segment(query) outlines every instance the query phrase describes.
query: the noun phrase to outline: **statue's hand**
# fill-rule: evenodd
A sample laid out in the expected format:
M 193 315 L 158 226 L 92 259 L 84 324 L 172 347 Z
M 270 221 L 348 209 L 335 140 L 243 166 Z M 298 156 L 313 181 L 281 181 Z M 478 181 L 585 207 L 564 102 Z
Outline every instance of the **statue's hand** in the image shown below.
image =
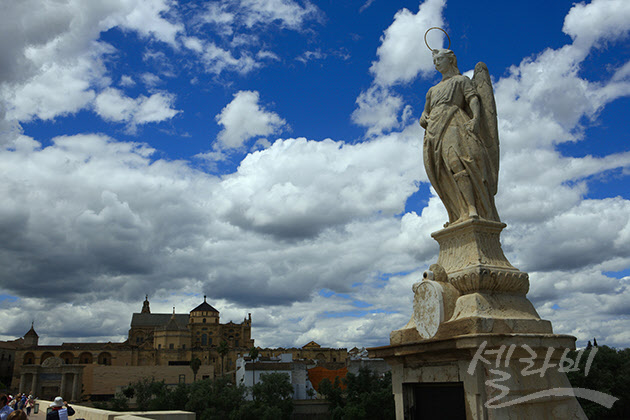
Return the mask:
M 426 129 L 428 124 L 425 114 L 423 113 L 420 118 L 419 123 L 422 128 Z
M 477 118 L 472 118 L 472 119 L 466 122 L 465 125 L 466 129 L 470 132 L 474 134 L 478 134 L 479 132 L 479 122 Z

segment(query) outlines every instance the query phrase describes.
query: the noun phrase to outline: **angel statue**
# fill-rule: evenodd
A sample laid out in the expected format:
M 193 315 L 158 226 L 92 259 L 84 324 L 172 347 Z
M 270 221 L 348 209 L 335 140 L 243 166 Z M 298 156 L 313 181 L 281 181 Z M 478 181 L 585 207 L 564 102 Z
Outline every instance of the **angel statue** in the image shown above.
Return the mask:
M 420 124 L 425 130 L 423 153 L 424 164 L 429 180 L 447 209 L 449 221 L 445 226 L 473 218 L 500 222 L 494 201 L 494 196 L 497 192 L 499 161 L 499 147 L 496 108 L 489 72 L 485 64 L 480 62 L 475 66 L 474 75 L 472 80 L 460 73 L 455 54 L 449 49 L 433 49 L 432 54 L 435 67 L 442 75 L 442 80 L 428 90 L 424 110 L 420 119 Z

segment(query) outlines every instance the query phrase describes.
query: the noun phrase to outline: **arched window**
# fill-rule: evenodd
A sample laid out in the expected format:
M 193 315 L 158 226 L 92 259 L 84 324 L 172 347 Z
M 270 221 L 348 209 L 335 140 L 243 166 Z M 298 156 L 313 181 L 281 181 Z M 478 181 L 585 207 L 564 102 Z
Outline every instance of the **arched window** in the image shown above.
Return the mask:
M 33 353 L 31 352 L 29 352 L 24 355 L 23 364 L 27 365 L 34 364 L 35 357 Z
M 202 323 L 206 324 L 204 323 L 206 323 L 206 318 L 203 318 Z
M 208 338 L 207 334 L 202 334 L 201 339 L 201 344 L 202 346 L 206 346 L 208 343 Z
M 93 356 L 92 354 L 88 352 L 83 352 L 85 353 L 81 353 L 79 357 L 79 363 L 82 364 L 92 364 L 93 362 Z
M 44 362 L 47 359 L 51 357 L 54 357 L 53 353 L 49 352 L 46 352 L 42 354 L 40 358 L 40 364 Z
M 63 360 L 65 364 L 73 364 L 74 362 L 74 357 L 73 353 L 69 352 L 63 352 L 59 357 Z
M 111 365 L 111 362 L 112 358 L 110 354 L 106 352 L 103 352 L 98 355 L 98 364 L 101 365 Z

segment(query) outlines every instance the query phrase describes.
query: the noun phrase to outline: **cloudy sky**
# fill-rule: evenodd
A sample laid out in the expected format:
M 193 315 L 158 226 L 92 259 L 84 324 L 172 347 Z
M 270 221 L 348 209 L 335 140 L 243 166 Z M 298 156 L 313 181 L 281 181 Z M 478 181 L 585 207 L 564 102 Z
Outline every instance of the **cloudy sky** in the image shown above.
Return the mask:
M 576 335 L 579 346 L 596 336 L 600 344 L 630 347 L 630 146 L 627 126 L 630 107 L 630 2 L 624 0 L 499 2 L 354 0 L 343 1 L 265 0 L 25 0 L 0 2 L 0 296 L 1 340 L 23 336 L 33 320 L 42 342 L 125 340 L 132 312 L 139 312 L 146 293 L 153 312 L 187 312 L 207 297 L 223 319 L 238 322 L 252 312 L 255 343 L 262 346 L 301 346 L 312 340 L 327 346 L 349 347 L 387 345 L 390 330 L 401 328 L 411 316 L 412 285 L 437 257 L 438 245 L 430 236 L 448 217 L 427 181 L 421 156 L 423 130 L 417 124 L 428 88 L 440 80 L 422 38 L 428 27 L 441 26 L 448 32 L 462 72 L 470 71 L 479 60 L 487 63 L 493 80 L 498 108 L 502 157 L 497 207 L 507 228 L 502 235 L 503 248 L 513 265 L 530 274 L 530 299 L 556 332 Z M 447 46 L 447 39 L 434 30 L 428 38 L 432 46 Z

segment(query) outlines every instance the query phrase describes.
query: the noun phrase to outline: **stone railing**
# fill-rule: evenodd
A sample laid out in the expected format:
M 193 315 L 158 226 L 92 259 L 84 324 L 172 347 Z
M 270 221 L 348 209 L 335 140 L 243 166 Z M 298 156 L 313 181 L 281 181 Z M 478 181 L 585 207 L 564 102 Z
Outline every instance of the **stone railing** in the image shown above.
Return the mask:
M 120 412 L 99 409 L 71 404 L 76 413 L 71 419 L 100 420 L 141 420 L 145 419 L 162 420 L 195 420 L 197 415 L 193 412 L 179 411 L 150 411 L 144 412 L 140 411 Z M 39 411 L 45 413 L 52 401 L 38 399 L 36 402 L 39 404 Z

